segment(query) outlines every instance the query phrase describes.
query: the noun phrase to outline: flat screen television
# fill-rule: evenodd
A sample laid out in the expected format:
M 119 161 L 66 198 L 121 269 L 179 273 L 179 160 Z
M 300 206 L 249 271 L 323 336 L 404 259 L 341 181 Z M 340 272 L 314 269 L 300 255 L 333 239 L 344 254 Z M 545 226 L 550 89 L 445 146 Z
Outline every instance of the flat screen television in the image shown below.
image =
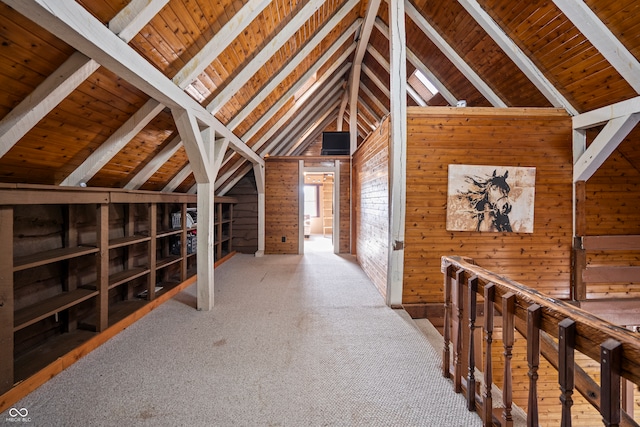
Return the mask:
M 331 131 L 329 132 L 323 132 L 322 137 L 322 144 L 321 155 L 333 156 L 342 155 L 350 155 L 350 136 L 348 131 Z

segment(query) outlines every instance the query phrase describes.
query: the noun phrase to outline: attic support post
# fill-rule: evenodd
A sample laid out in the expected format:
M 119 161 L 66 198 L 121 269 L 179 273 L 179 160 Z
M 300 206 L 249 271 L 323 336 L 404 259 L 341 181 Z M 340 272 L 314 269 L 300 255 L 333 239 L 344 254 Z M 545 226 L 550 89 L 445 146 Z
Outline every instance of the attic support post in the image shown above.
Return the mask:
M 391 109 L 389 152 L 389 202 L 389 250 L 387 284 L 387 304 L 392 307 L 402 305 L 403 283 L 404 247 L 404 239 L 406 188 L 406 137 L 407 133 L 406 86 L 406 45 L 405 22 L 405 5 L 403 1 L 389 1 L 390 39 L 390 101 Z
M 212 309 L 214 304 L 214 187 L 215 183 L 214 162 L 214 132 L 210 129 L 205 129 L 206 145 L 201 134 L 196 118 L 186 110 L 174 108 L 172 113 L 194 174 L 197 184 L 198 233 L 197 246 L 197 309 L 207 311 Z

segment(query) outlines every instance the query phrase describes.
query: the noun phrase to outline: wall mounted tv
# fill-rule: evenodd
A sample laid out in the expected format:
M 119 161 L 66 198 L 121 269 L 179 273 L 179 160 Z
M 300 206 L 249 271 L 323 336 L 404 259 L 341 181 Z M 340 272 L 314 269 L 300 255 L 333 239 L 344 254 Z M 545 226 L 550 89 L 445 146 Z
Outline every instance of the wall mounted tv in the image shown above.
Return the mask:
M 349 132 L 337 131 L 332 131 L 330 132 L 323 132 L 322 137 L 322 146 L 321 155 L 331 156 L 344 155 L 350 155 L 350 137 Z

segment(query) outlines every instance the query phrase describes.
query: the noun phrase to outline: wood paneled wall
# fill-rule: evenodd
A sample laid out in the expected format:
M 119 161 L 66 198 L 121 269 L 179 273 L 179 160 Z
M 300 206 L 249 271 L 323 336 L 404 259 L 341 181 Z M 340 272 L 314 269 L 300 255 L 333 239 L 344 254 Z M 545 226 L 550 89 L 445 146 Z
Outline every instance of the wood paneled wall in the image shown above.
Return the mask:
M 254 254 L 258 248 L 258 199 L 255 178 L 252 170 L 236 184 L 226 195 L 230 196 L 238 200 L 233 206 L 233 249 L 241 253 Z
M 299 199 L 300 195 L 298 182 L 299 176 L 299 161 L 292 161 L 276 159 L 270 159 L 266 162 L 265 173 L 265 190 L 266 194 L 265 205 L 265 254 L 298 254 L 299 234 Z M 282 242 L 284 236 L 285 242 Z
M 379 129 L 372 133 L 360 146 L 353 156 L 353 212 L 355 231 L 355 242 L 357 259 L 365 272 L 382 294 L 386 298 L 388 254 L 389 190 L 389 117 L 381 123 Z
M 640 127 L 630 134 L 586 183 L 585 188 L 584 219 L 587 236 L 608 235 L 640 235 L 640 171 L 633 166 L 630 159 L 640 137 Z M 640 283 L 609 283 L 589 283 L 586 287 L 586 299 L 603 298 L 637 298 L 640 294 Z M 640 251 L 591 251 L 586 252 L 587 266 L 640 266 Z
M 340 223 L 339 249 L 339 253 L 347 254 L 351 252 L 351 171 L 351 161 L 339 161 L 340 165 L 340 175 L 339 180 L 340 196 L 339 201 Z
M 304 156 L 293 157 L 267 158 L 266 165 L 265 244 L 265 253 L 272 254 L 298 254 L 299 223 L 299 199 L 301 192 L 298 187 L 299 179 L 299 161 L 304 160 L 304 167 L 322 167 L 325 162 L 335 160 L 331 158 L 311 157 L 305 160 Z M 340 162 L 340 233 L 338 245 L 339 253 L 350 253 L 351 226 L 350 185 L 351 173 L 349 160 L 345 157 L 334 161 Z M 282 236 L 286 236 L 286 242 L 282 242 Z
M 570 280 L 572 229 L 572 158 L 571 119 L 564 111 L 555 109 L 519 109 L 430 107 L 426 108 L 408 108 L 407 165 L 407 191 L 403 304 L 442 303 L 443 299 L 440 260 L 441 255 L 458 255 L 471 257 L 482 267 L 498 272 L 556 298 L 569 298 Z M 449 164 L 461 164 L 536 167 L 535 209 L 534 230 L 533 234 L 507 233 L 452 232 L 446 230 L 447 173 Z

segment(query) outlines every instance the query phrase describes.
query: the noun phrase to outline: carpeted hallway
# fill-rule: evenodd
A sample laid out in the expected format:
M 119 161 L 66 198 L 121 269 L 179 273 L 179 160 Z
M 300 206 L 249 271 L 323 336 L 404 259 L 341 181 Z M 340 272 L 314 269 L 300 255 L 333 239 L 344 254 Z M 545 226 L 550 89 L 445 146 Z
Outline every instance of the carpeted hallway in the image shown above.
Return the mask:
M 468 412 L 462 396 L 453 393 L 450 382 L 442 378 L 439 368 L 440 357 L 406 315 L 389 309 L 352 257 L 334 255 L 322 240 L 320 245 L 307 245 L 304 256 L 264 256 L 237 255 L 216 270 L 216 307 L 210 312 L 195 311 L 195 285 L 160 307 L 18 403 L 15 407 L 28 409 L 32 425 L 81 426 L 99 425 L 298 426 L 464 426 L 482 425 L 476 414 Z

